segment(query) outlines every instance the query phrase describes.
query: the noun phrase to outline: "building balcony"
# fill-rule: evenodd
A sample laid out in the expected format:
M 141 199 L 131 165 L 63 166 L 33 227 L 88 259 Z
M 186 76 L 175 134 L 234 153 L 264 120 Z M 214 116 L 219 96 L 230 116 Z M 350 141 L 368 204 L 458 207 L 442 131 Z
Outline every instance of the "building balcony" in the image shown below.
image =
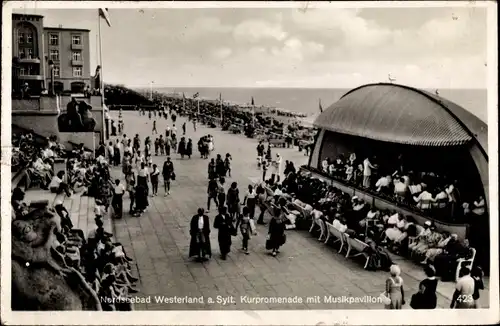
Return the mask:
M 37 80 L 41 81 L 45 79 L 44 78 L 42 75 L 20 75 L 18 78 L 21 80 Z
M 39 58 L 20 58 L 19 61 L 19 63 L 25 63 L 36 64 L 40 64 L 40 62 L 41 62 Z
M 72 65 L 73 66 L 83 66 L 83 60 L 73 60 L 71 61 Z
M 72 44 L 71 47 L 72 50 L 82 50 L 83 48 L 83 44 Z

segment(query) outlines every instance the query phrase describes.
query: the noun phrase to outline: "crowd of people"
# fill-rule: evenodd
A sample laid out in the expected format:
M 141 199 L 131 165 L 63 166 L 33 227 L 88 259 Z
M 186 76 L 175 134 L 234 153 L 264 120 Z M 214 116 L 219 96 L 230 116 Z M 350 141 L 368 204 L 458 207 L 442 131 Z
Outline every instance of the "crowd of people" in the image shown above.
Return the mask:
M 392 261 L 390 252 L 405 256 L 423 265 L 429 278 L 421 282 L 419 292 L 413 296 L 410 304 L 414 309 L 435 308 L 436 286 L 433 280 L 440 276 L 442 281 L 455 280 L 458 258 L 469 259 L 473 253 L 466 239 L 459 240 L 457 235 L 438 231 L 430 221 L 421 226 L 410 216 L 404 216 L 394 211 L 381 211 L 364 202 L 355 196 L 351 198 L 348 194 L 306 174 L 299 174 L 291 162 L 285 162 L 285 169 L 281 169 L 282 162 L 279 153 L 273 155 L 271 145 L 260 141 L 257 147 L 257 167 L 262 170 L 262 182 L 249 186 L 241 197 L 237 182 L 232 182 L 226 191 L 226 181 L 231 159 L 229 152 L 224 160 L 219 153 L 208 163 L 207 209 L 199 208 L 197 214 L 192 217 L 190 227 L 191 240 L 189 256 L 201 261 L 208 259 L 212 256 L 210 217 L 205 213 L 210 211 L 212 201 L 218 210 L 213 227 L 218 229 L 218 240 L 221 259 L 226 259 L 231 250 L 232 237 L 241 234 L 241 250 L 248 255 L 249 242 L 257 230 L 254 224 L 264 224 L 265 211 L 269 212 L 271 217 L 266 245 L 273 255 L 277 255 L 281 246 L 286 242 L 285 230 L 309 223 L 308 217 L 330 223 L 340 231 L 367 244 L 365 251 L 369 258 L 367 268 L 371 270 L 383 269 L 391 272 L 385 291 L 390 301 L 388 308 L 399 309 L 405 304 L 403 286 L 399 267 Z M 359 164 L 354 153 L 347 160 L 342 157 L 335 161 L 325 160 L 322 166 L 325 173 L 383 193 L 389 193 L 383 180 L 371 181 L 377 166 L 368 159 Z M 207 135 L 200 139 L 198 146 L 202 158 L 208 158 L 213 148 L 213 137 Z M 481 285 L 476 266 L 472 274 L 478 279 L 473 287 L 476 305 Z M 426 188 L 418 192 L 412 192 L 403 200 L 419 198 Z M 389 177 L 406 181 L 405 175 L 396 173 Z M 460 280 L 467 275 L 467 268 L 460 268 Z M 261 211 L 255 223 L 256 207 Z M 453 307 L 463 306 L 454 299 Z M 399 190 L 399 185 L 393 186 L 389 191 Z M 304 217 L 303 211 L 310 213 Z M 427 178 L 422 178 L 431 185 Z M 285 177 L 281 180 L 282 172 Z M 355 165 L 359 171 L 354 170 Z
M 483 216 L 485 212 L 485 198 L 479 194 L 476 199 L 468 202 L 461 198 L 459 186 L 456 180 L 430 172 L 410 171 L 405 165 L 402 155 L 393 160 L 393 166 L 379 166 L 376 156 L 366 157 L 360 160 L 355 153 L 350 153 L 348 157 L 341 154 L 335 159 L 325 157 L 321 164 L 321 172 L 327 175 L 376 193 L 380 196 L 385 197 L 399 204 L 431 215 L 443 220 L 455 222 L 471 216 Z
M 25 171 L 23 179 L 25 188 L 29 188 L 35 186 L 39 186 L 44 189 L 48 189 L 54 174 L 53 168 L 55 161 L 62 159 L 66 156 L 66 152 L 64 146 L 57 142 L 57 138 L 53 136 L 43 139 L 36 140 L 33 133 L 29 132 L 25 133 L 14 133 L 12 139 L 13 148 L 11 162 L 12 172 L 19 173 Z
M 270 217 L 265 246 L 272 256 L 278 255 L 280 249 L 286 242 L 285 230 L 305 227 L 319 219 L 332 225 L 340 231 L 367 244 L 365 253 L 368 257 L 367 268 L 371 270 L 385 269 L 390 272 L 383 294 L 387 308 L 399 309 L 406 304 L 400 267 L 392 261 L 390 252 L 405 256 L 423 265 L 427 278 L 420 283 L 418 292 L 412 296 L 410 306 L 415 309 L 431 309 L 436 307 L 437 276 L 443 280 L 455 280 L 458 259 L 469 259 L 473 253 L 466 239 L 458 239 L 457 235 L 438 231 L 431 221 L 420 227 L 411 216 L 404 216 L 394 211 L 381 210 L 345 193 L 308 173 L 298 172 L 293 163 L 286 161 L 282 171 L 282 159 L 279 153 L 273 155 L 271 145 L 260 141 L 257 147 L 257 168 L 262 170 L 262 181 L 250 185 L 241 195 L 237 182 L 231 182 L 226 189 L 226 179 L 231 177 L 231 154 L 217 154 L 208 164 L 207 210 L 201 207 L 191 219 L 189 256 L 202 261 L 212 258 L 212 247 L 210 242 L 211 222 L 207 214 L 213 201 L 218 209 L 212 226 L 219 231 L 217 237 L 221 259 L 225 260 L 231 252 L 233 237 L 241 234 L 241 251 L 249 255 L 249 242 L 257 233 L 256 224 L 266 225 L 265 213 L 269 212 Z M 129 310 L 133 307 L 121 298 L 137 291 L 133 285 L 137 280 L 131 273 L 130 264 L 131 260 L 120 243 L 113 243 L 111 235 L 103 230 L 103 216 L 111 205 L 113 218 L 123 218 L 123 196 L 128 193 L 130 200 L 129 214 L 139 218 L 149 207 L 148 197 L 158 196 L 160 174 L 164 181 L 164 195 L 169 196 L 171 189 L 171 181 L 177 179 L 170 155 L 177 154 L 182 158 L 192 156 L 192 139 L 186 137 L 186 124 L 182 124 L 182 136 L 177 144 L 176 111 L 149 111 L 147 116 L 153 121 L 152 134 L 157 135 L 156 117 L 172 118 L 173 125 L 153 141 L 147 136 L 142 144 L 139 134 L 130 140 L 124 132 L 123 126 L 115 133 L 117 138 L 106 145 L 101 143 L 95 154 L 95 159 L 86 153 L 82 146 L 67 155 L 66 171 L 54 173 L 49 156 L 42 162 L 48 173 L 43 186 L 52 192 L 69 196 L 79 192 L 96 198 L 95 227 L 86 238 L 73 227 L 69 214 L 60 200 L 53 207 L 62 220 L 55 247 L 74 267 L 79 269 L 100 298 L 107 298 L 102 305 L 104 310 Z M 420 175 L 400 170 L 393 174 L 381 177 L 374 184 L 372 176 L 376 176 L 376 158 L 367 158 L 360 164 L 353 153 L 346 160 L 343 156 L 333 161 L 326 159 L 322 163 L 323 173 L 387 195 L 394 195 L 396 200 L 407 203 L 413 200 L 421 208 L 429 189 L 435 190 L 438 184 L 427 175 Z M 468 267 L 461 267 L 455 293 L 451 304 L 451 308 L 475 308 L 482 288 L 482 271 L 477 265 L 472 270 Z M 29 209 L 23 202 L 24 193 L 17 187 L 12 196 L 13 219 L 25 218 Z M 198 147 L 201 157 L 207 159 L 215 149 L 213 136 L 207 135 L 199 138 Z M 124 181 L 112 180 L 109 167 L 121 165 Z M 457 188 L 452 183 L 443 189 L 445 199 L 450 202 Z M 161 170 L 152 160 L 153 155 L 166 157 Z M 470 294 L 474 299 L 468 305 L 457 298 Z M 191 118 L 196 131 L 197 115 Z M 438 203 L 435 197 L 431 198 L 431 205 Z M 139 115 L 145 115 L 146 111 L 139 111 Z M 25 138 L 23 148 L 28 148 Z M 48 149 L 54 151 L 54 143 Z M 255 222 L 258 207 L 259 215 Z
M 189 120 L 193 122 L 195 132 L 196 130 L 196 123 L 199 122 L 211 128 L 220 127 L 224 130 L 234 131 L 238 133 L 244 132 L 249 137 L 254 137 L 260 134 L 264 134 L 271 137 L 276 137 L 286 139 L 288 144 L 294 143 L 302 149 L 301 140 L 306 140 L 310 142 L 313 132 L 302 126 L 299 122 L 292 119 L 286 125 L 282 119 L 274 119 L 269 115 L 258 112 L 254 114 L 251 110 L 243 110 L 240 106 L 234 105 L 223 104 L 222 122 L 221 119 L 221 109 L 220 102 L 199 99 L 177 98 L 166 98 L 163 102 L 167 107 L 167 109 L 154 110 L 149 110 L 148 115 L 158 116 L 162 115 L 167 118 L 169 112 L 177 112 L 182 115 L 187 116 Z M 139 109 L 143 116 L 147 110 Z M 310 143 L 304 147 L 311 148 Z
M 155 156 L 167 156 L 161 171 L 151 160 L 151 138 L 147 136 L 142 147 L 139 134 L 131 140 L 124 134 L 106 147 L 102 143 L 97 152 L 100 158 L 104 154 L 111 162 L 118 162 L 117 153 L 123 153 L 122 170 L 125 182 L 122 186 L 121 180 L 116 180 L 112 198 L 113 216 L 120 219 L 123 214 L 123 194 L 128 193 L 130 200 L 130 215 L 138 217 L 148 208 L 148 196 L 154 197 L 158 195 L 159 174 L 163 176 L 165 197 L 170 194 L 171 181 L 175 179 L 175 171 L 170 155 L 176 152 L 182 158 L 186 155 L 189 159 L 192 153 L 191 139 L 184 145 L 182 144 L 186 134 L 186 127 L 183 123 L 181 141 L 176 148 L 177 130 L 175 123 L 176 110 L 168 111 L 148 111 L 148 118 L 152 120 L 163 115 L 167 119 L 169 113 L 172 120 L 172 127 L 166 127 L 165 138 L 160 135 L 155 141 Z M 226 153 L 224 159 L 220 153 L 208 163 L 207 211 L 209 211 L 211 202 L 215 203 L 218 211 L 213 227 L 219 230 L 219 243 L 221 258 L 225 260 L 231 249 L 231 237 L 236 236 L 239 230 L 242 235 L 242 251 L 249 255 L 248 244 L 251 237 L 256 231 L 254 220 L 257 202 L 257 193 L 251 184 L 241 203 L 237 182 L 232 182 L 229 188 L 225 190 L 225 179 L 231 176 L 231 153 Z M 192 237 L 189 256 L 201 261 L 210 258 L 212 253 L 209 235 L 211 228 L 209 218 L 201 207 L 191 221 L 191 233 Z M 279 248 L 286 240 L 283 214 L 278 214 L 270 221 L 269 238 L 266 244 L 272 255 L 277 255 Z M 208 159 L 210 155 L 215 149 L 213 136 L 209 134 L 200 138 L 198 142 L 198 149 L 202 158 Z M 158 132 L 156 122 L 153 122 L 152 135 Z M 279 173 L 277 169 L 273 174 L 272 178 L 279 178 Z M 138 110 L 141 116 L 146 115 L 146 111 Z M 263 224 L 263 213 L 258 223 Z M 196 129 L 196 119 L 192 127 Z
M 402 255 L 423 265 L 428 277 L 420 286 L 419 294 L 412 297 L 411 306 L 415 309 L 427 309 L 436 307 L 436 275 L 443 281 L 455 280 L 455 272 L 459 267 L 459 277 L 457 281 L 457 295 L 468 295 L 475 298 L 467 303 L 459 302 L 455 296 L 451 307 L 460 308 L 468 308 L 477 307 L 479 292 L 483 287 L 481 268 L 475 265 L 471 273 L 470 266 L 458 266 L 459 259 L 469 259 L 474 253 L 466 239 L 458 239 L 457 235 L 438 231 L 432 223 L 428 222 L 423 226 L 418 225 L 413 218 L 404 216 L 394 211 L 382 211 L 362 201 L 356 196 L 351 197 L 347 194 L 319 179 L 314 178 L 307 173 L 289 172 L 282 184 L 273 184 L 272 180 L 267 180 L 266 185 L 273 197 L 272 201 L 279 204 L 286 213 L 286 223 L 299 225 L 298 219 L 304 219 L 304 214 L 293 209 L 297 207 L 306 212 L 313 222 L 317 219 L 327 222 L 341 232 L 366 244 L 364 252 L 368 256 L 367 269 L 372 270 L 380 269 L 390 271 L 391 275 L 387 282 L 385 292 L 388 300 L 387 307 L 391 309 L 400 309 L 405 302 L 400 267 L 393 263 L 390 252 Z M 265 205 L 259 204 L 265 209 Z
M 33 153 L 34 163 L 26 167 L 36 170 L 37 174 L 31 173 L 24 189 L 22 184 L 13 190 L 11 201 L 13 225 L 19 221 L 33 221 L 43 218 L 53 218 L 58 221 L 53 242 L 48 244 L 53 250 L 53 254 L 61 256 L 58 261 L 62 268 L 71 268 L 81 274 L 98 299 L 103 310 L 131 310 L 132 307 L 125 298 L 128 294 L 137 292 L 133 285 L 138 279 L 132 276 L 130 266 L 131 258 L 126 255 L 122 244 L 112 242 L 112 234 L 105 232 L 103 219 L 110 203 L 112 186 L 108 161 L 100 154 L 96 158 L 81 145 L 77 146 L 73 151 L 67 151 L 58 143 L 56 137 L 50 137 L 45 144 L 37 144 L 30 133 L 19 137 L 17 144 L 25 157 Z M 95 227 L 87 235 L 73 225 L 71 216 L 64 204 L 64 196 L 72 197 L 75 193 L 95 198 Z M 29 203 L 24 202 L 25 192 L 36 183 L 36 178 L 42 179 L 38 183 L 40 187 L 57 195 L 52 208 L 51 202 L 46 200 L 36 200 Z M 54 162 L 59 158 L 63 158 L 67 161 L 63 169 L 56 172 Z

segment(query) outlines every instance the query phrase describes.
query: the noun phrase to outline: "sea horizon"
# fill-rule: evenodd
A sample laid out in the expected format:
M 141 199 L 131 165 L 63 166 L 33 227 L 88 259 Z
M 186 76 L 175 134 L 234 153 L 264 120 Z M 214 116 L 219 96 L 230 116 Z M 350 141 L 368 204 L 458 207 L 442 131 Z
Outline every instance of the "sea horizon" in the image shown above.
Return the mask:
M 153 86 L 152 89 L 157 92 L 168 94 L 184 94 L 187 98 L 191 98 L 194 94 L 199 93 L 200 99 L 213 100 L 218 99 L 221 93 L 223 101 L 226 101 L 242 105 L 250 104 L 253 98 L 255 105 L 259 105 L 270 106 L 291 111 L 305 113 L 309 116 L 313 117 L 319 114 L 319 103 L 325 109 L 340 99 L 344 94 L 354 88 L 310 88 L 288 87 L 217 87 L 213 86 L 207 87 L 157 87 Z M 481 88 L 443 88 L 438 90 L 440 96 L 454 102 L 473 114 L 487 124 L 487 89 Z M 139 91 L 148 91 L 152 88 L 146 87 L 134 87 L 126 86 Z M 422 90 L 434 93 L 437 89 L 422 88 Z

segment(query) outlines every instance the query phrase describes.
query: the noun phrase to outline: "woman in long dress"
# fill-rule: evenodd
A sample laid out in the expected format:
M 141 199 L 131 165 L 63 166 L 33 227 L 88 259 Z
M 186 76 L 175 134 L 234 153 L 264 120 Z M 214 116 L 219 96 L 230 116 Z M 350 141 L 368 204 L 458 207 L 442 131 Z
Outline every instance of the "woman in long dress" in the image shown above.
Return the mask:
M 185 154 L 186 154 L 186 142 L 184 137 L 182 137 L 179 143 L 177 152 L 180 154 L 182 159 L 183 159 Z
M 284 213 L 280 210 L 276 211 L 276 216 L 273 216 L 269 224 L 268 239 L 266 242 L 266 249 L 272 250 L 272 256 L 276 256 L 279 252 L 279 248 L 284 244 L 286 240 L 285 231 L 285 222 Z
M 226 260 L 227 256 L 230 252 L 232 241 L 231 237 L 234 235 L 235 228 L 233 227 L 232 220 L 227 213 L 227 207 L 223 206 L 219 208 L 219 214 L 215 217 L 214 224 L 214 228 L 218 229 L 218 241 L 222 260 Z
M 204 208 L 198 208 L 198 214 L 192 217 L 190 225 L 190 232 L 191 238 L 189 252 L 189 257 L 197 256 L 197 260 L 206 260 L 211 258 L 210 230 L 210 224 L 208 216 L 204 214 Z
M 390 268 L 390 277 L 386 280 L 386 284 L 385 288 L 387 296 L 389 297 L 391 301 L 390 304 L 385 306 L 386 309 L 402 309 L 402 307 L 405 303 L 404 297 L 403 280 L 400 276 L 401 272 L 399 265 L 392 265 Z
M 190 158 L 193 152 L 193 146 L 192 141 L 193 140 L 189 139 L 188 140 L 186 147 L 185 155 L 189 157 L 187 158 Z
M 233 220 L 237 217 L 240 212 L 240 203 L 239 190 L 236 182 L 233 182 L 228 190 L 226 198 L 226 202 L 228 207 L 228 211 L 230 215 Z

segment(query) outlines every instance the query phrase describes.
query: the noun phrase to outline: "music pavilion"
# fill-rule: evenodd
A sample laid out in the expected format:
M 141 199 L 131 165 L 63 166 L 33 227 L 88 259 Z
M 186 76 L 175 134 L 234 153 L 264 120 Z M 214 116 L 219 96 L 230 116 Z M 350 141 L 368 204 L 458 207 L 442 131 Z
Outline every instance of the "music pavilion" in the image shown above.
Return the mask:
M 326 158 L 334 160 L 341 154 L 347 159 L 350 153 L 355 153 L 360 164 L 367 157 L 375 157 L 381 174 L 391 174 L 395 171 L 384 170 L 383 166 L 397 166 L 400 155 L 405 171 L 424 172 L 433 172 L 452 181 L 457 179 L 461 201 L 471 203 L 481 195 L 485 197 L 486 205 L 485 224 L 488 218 L 488 177 L 487 124 L 455 103 L 425 91 L 397 84 L 380 83 L 363 85 L 350 91 L 320 114 L 314 123 L 315 127 L 319 129 L 307 169 L 317 176 L 320 174 L 322 161 Z M 338 179 L 332 180 L 334 186 L 362 198 L 369 203 L 378 207 L 400 210 L 397 205 L 353 185 L 344 183 Z M 461 233 L 461 238 L 470 236 L 468 225 L 458 225 L 434 220 L 439 229 Z M 401 213 L 415 217 L 419 223 L 432 218 L 423 214 L 403 210 Z M 482 223 L 482 234 L 490 228 Z

